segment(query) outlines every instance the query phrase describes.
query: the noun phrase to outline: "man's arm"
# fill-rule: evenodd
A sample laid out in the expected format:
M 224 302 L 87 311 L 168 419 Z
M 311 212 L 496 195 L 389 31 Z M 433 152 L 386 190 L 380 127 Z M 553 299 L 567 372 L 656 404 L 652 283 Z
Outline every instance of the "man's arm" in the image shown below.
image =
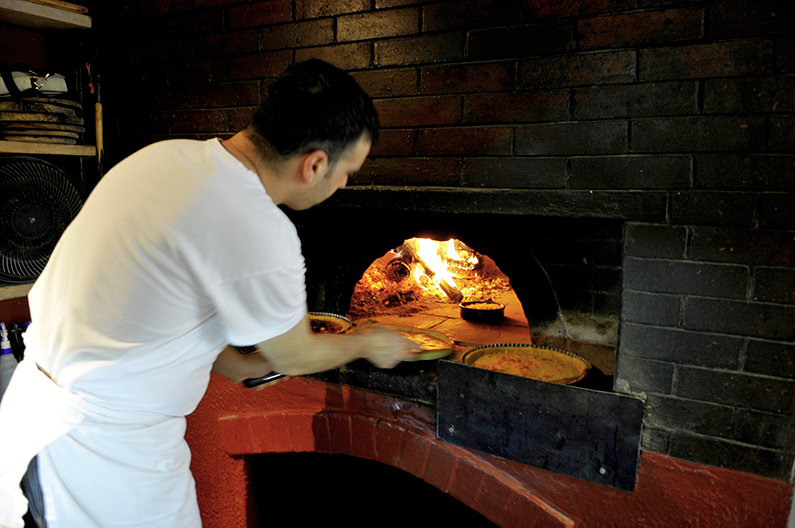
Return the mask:
M 415 347 L 414 343 L 394 331 L 382 328 L 375 328 L 348 334 L 334 334 L 312 333 L 308 317 L 286 333 L 259 344 L 259 350 L 275 372 L 290 375 L 301 375 L 320 372 L 338 367 L 356 359 L 365 358 L 379 368 L 392 368 L 402 361 L 412 361 L 416 356 L 408 351 Z
M 262 377 L 273 371 L 268 361 L 262 355 L 257 353 L 243 354 L 231 346 L 227 346 L 219 355 L 213 365 L 212 370 L 217 373 L 235 383 L 242 383 L 245 379 Z

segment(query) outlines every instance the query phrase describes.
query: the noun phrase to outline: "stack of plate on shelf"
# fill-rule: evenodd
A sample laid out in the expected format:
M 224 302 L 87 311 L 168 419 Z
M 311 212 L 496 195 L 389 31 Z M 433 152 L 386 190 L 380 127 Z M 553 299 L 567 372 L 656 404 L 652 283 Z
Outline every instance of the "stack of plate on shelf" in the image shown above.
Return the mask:
M 79 103 L 64 99 L 44 97 L 27 98 L 0 98 L 0 140 L 60 144 L 77 144 L 81 134 L 85 133 L 84 120 L 82 116 L 82 108 Z

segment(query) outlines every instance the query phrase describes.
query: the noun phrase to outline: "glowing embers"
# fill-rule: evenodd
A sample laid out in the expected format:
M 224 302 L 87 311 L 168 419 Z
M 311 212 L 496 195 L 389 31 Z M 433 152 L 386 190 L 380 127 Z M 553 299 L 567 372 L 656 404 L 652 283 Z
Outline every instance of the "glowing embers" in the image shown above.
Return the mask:
M 458 240 L 439 241 L 428 239 L 413 238 L 407 240 L 399 247 L 391 250 L 370 265 L 356 286 L 351 301 L 350 315 L 357 317 L 387 314 L 406 314 L 424 311 L 440 303 L 456 305 L 463 301 L 487 301 L 511 289 L 508 279 L 496 266 L 490 258 L 480 254 Z

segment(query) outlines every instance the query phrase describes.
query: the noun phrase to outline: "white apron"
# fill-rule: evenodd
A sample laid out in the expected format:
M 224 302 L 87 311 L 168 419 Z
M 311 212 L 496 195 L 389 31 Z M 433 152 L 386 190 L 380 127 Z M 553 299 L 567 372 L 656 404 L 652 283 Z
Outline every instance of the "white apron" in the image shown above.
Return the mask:
M 22 494 L 19 483 L 31 459 L 37 454 L 48 528 L 99 528 L 120 524 L 132 527 L 186 526 L 200 528 L 201 522 L 196 500 L 194 483 L 189 470 L 190 454 L 184 439 L 185 419 L 178 417 L 111 412 L 88 404 L 54 383 L 31 360 L 24 360 L 18 367 L 0 408 L 5 424 L 14 424 L 13 433 L 0 435 L 0 451 L 4 459 L 0 465 L 0 524 L 9 528 L 23 528 L 22 516 L 27 509 L 27 502 Z M 53 481 L 62 485 L 50 486 Z

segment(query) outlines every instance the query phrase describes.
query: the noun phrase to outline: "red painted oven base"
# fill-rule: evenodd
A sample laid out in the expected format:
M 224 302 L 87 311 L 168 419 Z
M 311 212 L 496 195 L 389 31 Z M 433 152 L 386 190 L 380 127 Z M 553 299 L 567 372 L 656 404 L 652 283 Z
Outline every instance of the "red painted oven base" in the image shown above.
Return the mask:
M 443 490 L 502 527 L 565 527 L 622 528 L 627 527 L 786 528 L 792 490 L 788 483 L 748 474 L 691 463 L 652 452 L 642 453 L 635 493 L 629 493 L 496 458 L 439 441 L 435 439 L 435 412 L 427 407 L 375 392 L 306 378 L 294 378 L 260 390 L 245 389 L 213 375 L 207 394 L 197 410 L 188 419 L 187 440 L 193 452 L 193 467 L 204 528 L 258 527 L 245 455 L 264 453 L 307 452 L 338 453 L 367 458 L 402 469 Z

